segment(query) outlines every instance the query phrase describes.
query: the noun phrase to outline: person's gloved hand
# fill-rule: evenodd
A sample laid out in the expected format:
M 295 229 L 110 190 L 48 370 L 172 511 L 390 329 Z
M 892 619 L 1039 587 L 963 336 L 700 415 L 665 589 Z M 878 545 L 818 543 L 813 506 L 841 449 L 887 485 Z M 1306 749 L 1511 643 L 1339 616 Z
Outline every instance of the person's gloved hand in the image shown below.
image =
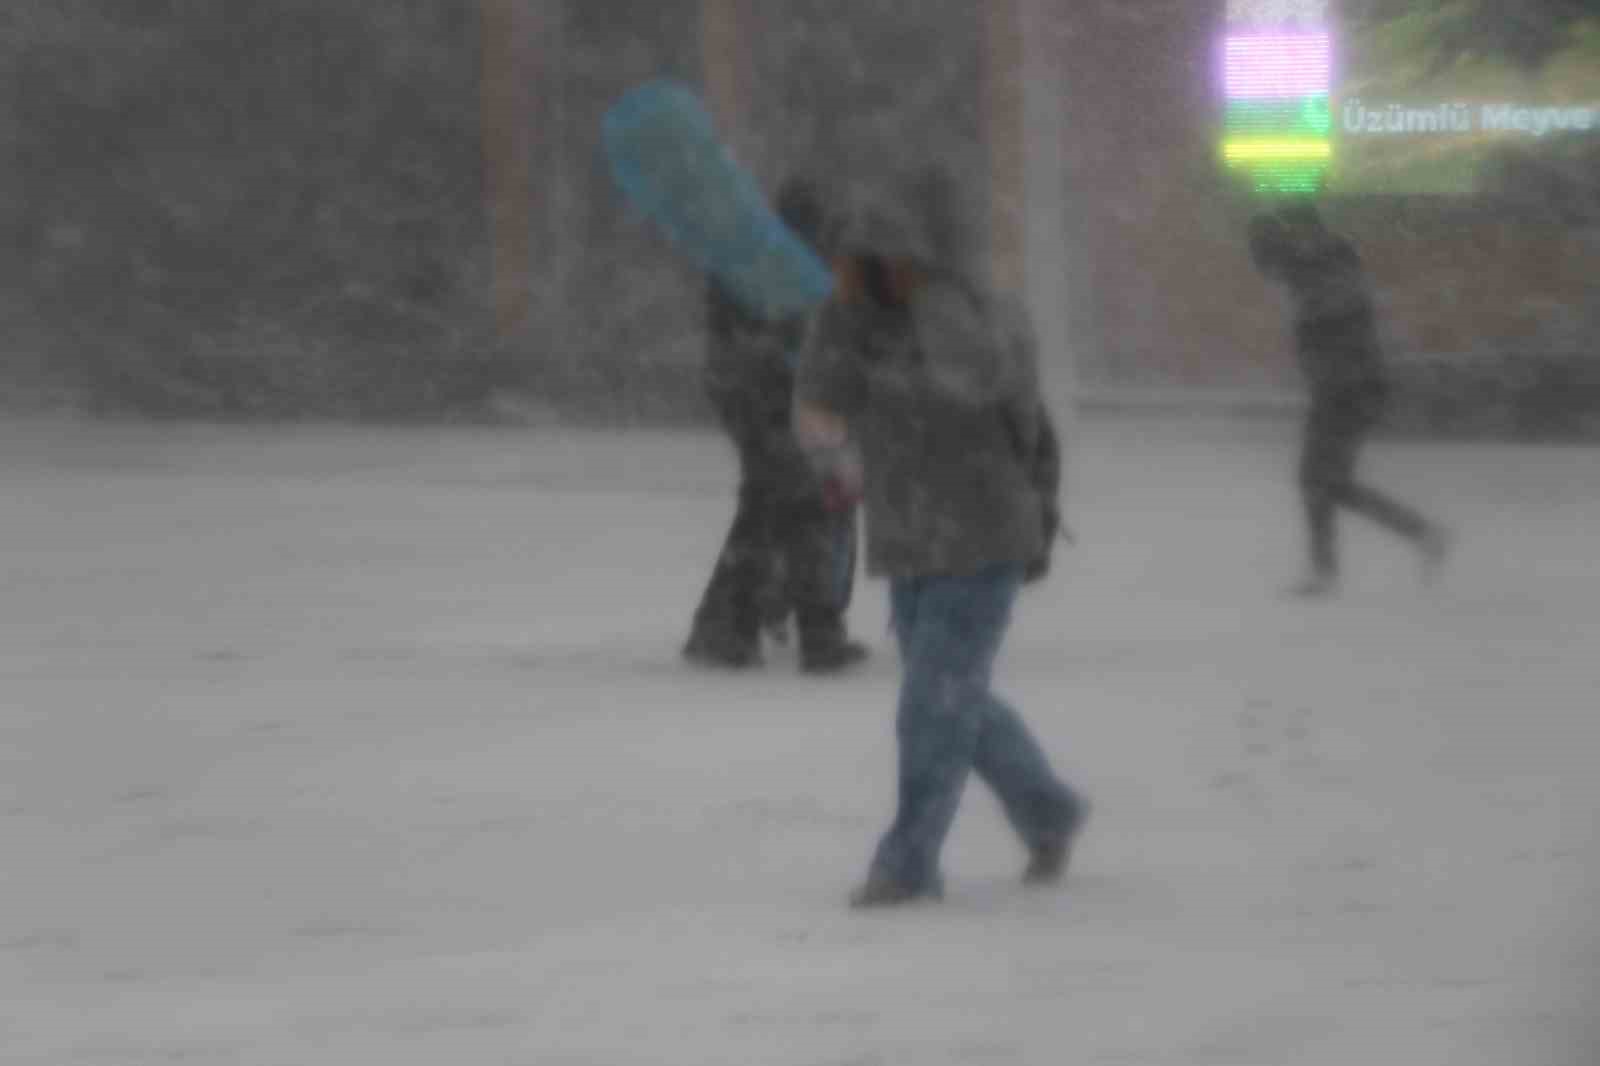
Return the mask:
M 824 508 L 831 514 L 839 514 L 851 510 L 858 501 L 858 497 L 852 495 L 839 478 L 830 475 L 823 480 L 823 498 Z
M 822 475 L 822 488 L 824 507 L 830 513 L 836 514 L 846 512 L 856 507 L 861 498 L 863 477 L 859 459 L 851 449 L 843 448 L 831 457 Z
M 1043 505 L 1043 541 L 1040 553 L 1028 566 L 1025 571 L 1025 581 L 1032 582 L 1041 580 L 1049 575 L 1054 547 L 1058 538 L 1070 541 L 1071 537 L 1062 530 L 1059 508 L 1052 500 Z

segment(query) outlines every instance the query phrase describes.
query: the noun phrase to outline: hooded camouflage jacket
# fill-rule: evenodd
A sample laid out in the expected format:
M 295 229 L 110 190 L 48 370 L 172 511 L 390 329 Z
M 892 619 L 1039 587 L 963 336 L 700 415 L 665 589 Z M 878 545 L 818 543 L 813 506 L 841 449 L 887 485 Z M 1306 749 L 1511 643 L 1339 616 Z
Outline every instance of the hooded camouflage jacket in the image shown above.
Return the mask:
M 1037 565 L 1048 553 L 1060 472 L 1054 433 L 1040 398 L 1034 339 L 1020 305 L 986 291 L 976 280 L 952 217 L 938 217 L 939 201 L 902 196 L 894 209 L 869 209 L 846 239 L 846 252 L 915 262 L 926 268 L 925 279 L 903 306 L 887 306 L 870 299 L 834 298 L 817 317 L 802 356 L 796 387 L 799 400 L 844 416 L 861 455 L 869 573 L 892 577 L 971 573 L 997 563 Z

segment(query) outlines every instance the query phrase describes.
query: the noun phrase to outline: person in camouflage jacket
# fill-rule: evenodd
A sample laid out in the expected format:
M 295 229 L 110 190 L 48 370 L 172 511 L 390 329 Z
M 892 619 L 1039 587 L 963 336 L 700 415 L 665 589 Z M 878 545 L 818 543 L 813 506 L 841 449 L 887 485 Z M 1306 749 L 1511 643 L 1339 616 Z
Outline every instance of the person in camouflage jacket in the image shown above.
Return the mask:
M 935 168 L 894 184 L 884 198 L 863 208 L 843 239 L 837 296 L 822 310 L 801 361 L 796 396 L 796 430 L 821 466 L 863 495 L 869 574 L 889 579 L 893 624 L 904 667 L 897 712 L 898 806 L 853 904 L 875 906 L 937 897 L 943 892 L 938 860 L 968 775 L 974 771 L 996 794 L 1030 855 L 1025 880 L 1043 883 L 1061 877 L 1088 803 L 1059 779 L 1019 714 L 991 691 L 992 671 L 1020 586 L 1045 573 L 1058 522 L 1059 444 L 1040 394 L 1033 338 L 1020 306 L 984 287 L 970 235 L 948 176 Z

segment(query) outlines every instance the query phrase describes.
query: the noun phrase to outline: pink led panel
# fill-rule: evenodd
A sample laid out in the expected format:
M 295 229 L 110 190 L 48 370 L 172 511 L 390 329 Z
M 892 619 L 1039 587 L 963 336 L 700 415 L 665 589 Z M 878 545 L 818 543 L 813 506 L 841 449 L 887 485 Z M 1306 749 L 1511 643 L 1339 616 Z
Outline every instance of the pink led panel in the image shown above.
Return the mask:
M 1261 34 L 1228 36 L 1224 50 L 1224 78 L 1228 99 L 1280 99 L 1328 94 L 1332 80 L 1332 49 L 1328 33 L 1290 34 L 1279 33 Z

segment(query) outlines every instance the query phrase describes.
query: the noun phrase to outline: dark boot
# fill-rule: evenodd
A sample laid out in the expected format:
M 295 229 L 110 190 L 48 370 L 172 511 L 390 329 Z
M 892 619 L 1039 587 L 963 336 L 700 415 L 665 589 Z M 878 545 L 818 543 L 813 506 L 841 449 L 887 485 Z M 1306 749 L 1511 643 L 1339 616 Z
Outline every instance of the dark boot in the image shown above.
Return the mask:
M 697 631 L 692 635 L 682 650 L 683 657 L 692 663 L 703 666 L 726 669 L 746 669 L 761 665 L 762 661 L 759 639 L 753 636 L 743 637 L 728 633 L 710 629 Z
M 829 674 L 845 671 L 865 661 L 870 653 L 864 644 L 841 637 L 838 641 L 803 648 L 801 654 L 801 670 L 813 674 Z
M 919 888 L 912 887 L 873 874 L 850 895 L 850 906 L 855 909 L 866 909 L 922 902 L 937 902 L 943 899 L 943 885 L 936 881 L 930 886 Z
M 869 653 L 865 646 L 849 639 L 843 621 L 842 612 L 822 609 L 802 608 L 797 613 L 800 648 L 800 667 L 803 672 L 817 674 L 837 673 L 848 669 L 864 661 Z
M 1087 821 L 1091 808 L 1087 800 L 1079 798 L 1066 825 L 1056 834 L 1030 849 L 1029 863 L 1023 874 L 1023 882 L 1028 885 L 1039 886 L 1057 883 L 1064 877 L 1069 864 L 1074 843 Z
M 1310 600 L 1329 599 L 1338 593 L 1339 583 L 1336 575 L 1324 572 L 1314 572 L 1289 588 L 1287 595 L 1293 598 Z
M 1430 525 L 1427 531 L 1419 538 L 1423 583 L 1430 586 L 1437 583 L 1454 548 L 1455 535 L 1441 527 Z

